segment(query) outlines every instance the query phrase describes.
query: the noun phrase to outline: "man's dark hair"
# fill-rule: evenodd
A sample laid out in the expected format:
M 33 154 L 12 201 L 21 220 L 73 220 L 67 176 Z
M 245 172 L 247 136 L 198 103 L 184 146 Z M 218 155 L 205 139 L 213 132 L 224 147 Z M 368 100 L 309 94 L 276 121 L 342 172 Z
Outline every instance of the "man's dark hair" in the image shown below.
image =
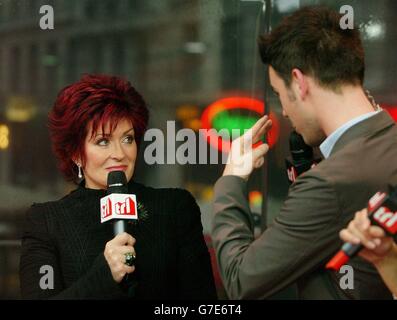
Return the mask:
M 341 84 L 363 84 L 365 68 L 364 52 L 358 28 L 344 30 L 340 26 L 341 14 L 329 8 L 322 6 L 311 6 L 302 8 L 284 19 L 279 26 L 270 33 L 259 37 L 259 49 L 263 63 L 271 65 L 278 74 L 289 87 L 291 80 L 291 72 L 294 67 L 315 78 L 318 83 L 324 87 L 337 91 Z

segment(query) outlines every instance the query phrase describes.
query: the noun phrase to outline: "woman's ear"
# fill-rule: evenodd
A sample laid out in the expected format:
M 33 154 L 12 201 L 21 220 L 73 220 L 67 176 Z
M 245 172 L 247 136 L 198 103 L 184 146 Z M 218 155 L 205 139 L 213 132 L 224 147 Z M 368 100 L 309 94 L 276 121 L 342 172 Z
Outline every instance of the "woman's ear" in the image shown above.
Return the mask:
M 76 166 L 82 166 L 82 163 L 80 158 L 78 157 L 72 157 L 72 161 L 74 162 Z

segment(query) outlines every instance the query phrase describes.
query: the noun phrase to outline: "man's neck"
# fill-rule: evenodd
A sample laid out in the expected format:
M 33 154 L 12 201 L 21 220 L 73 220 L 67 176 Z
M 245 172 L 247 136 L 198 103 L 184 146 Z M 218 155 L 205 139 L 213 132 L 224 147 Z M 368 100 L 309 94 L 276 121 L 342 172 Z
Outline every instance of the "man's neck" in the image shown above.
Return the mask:
M 332 91 L 319 88 L 317 94 L 312 96 L 320 124 L 323 130 L 327 137 L 340 127 L 349 121 L 359 116 L 375 111 L 374 107 L 368 99 L 362 87 L 358 86 L 345 86 L 341 88 L 341 93 L 336 93 Z

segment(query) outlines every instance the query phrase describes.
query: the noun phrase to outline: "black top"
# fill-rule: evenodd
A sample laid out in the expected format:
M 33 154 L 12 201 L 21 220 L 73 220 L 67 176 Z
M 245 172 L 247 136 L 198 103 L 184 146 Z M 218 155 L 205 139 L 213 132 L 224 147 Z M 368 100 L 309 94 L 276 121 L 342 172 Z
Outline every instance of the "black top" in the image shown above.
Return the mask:
M 130 276 L 130 282 L 127 291 L 126 286 L 117 284 L 113 279 L 110 269 L 103 254 L 106 243 L 114 237 L 112 222 L 100 224 L 100 198 L 106 195 L 106 190 L 87 189 L 81 186 L 60 200 L 41 204 L 33 204 L 27 213 L 22 236 L 22 249 L 20 265 L 21 297 L 31 299 L 53 298 L 58 299 L 121 299 L 125 298 L 146 299 L 215 299 L 216 295 L 209 254 L 203 237 L 200 210 L 190 193 L 181 189 L 154 189 L 131 181 L 128 185 L 129 192 L 136 195 L 138 203 L 143 204 L 144 213 L 137 224 L 127 223 L 127 232 L 137 240 L 134 246 L 137 256 L 135 271 Z M 53 269 L 54 281 L 52 290 L 50 281 L 51 273 Z

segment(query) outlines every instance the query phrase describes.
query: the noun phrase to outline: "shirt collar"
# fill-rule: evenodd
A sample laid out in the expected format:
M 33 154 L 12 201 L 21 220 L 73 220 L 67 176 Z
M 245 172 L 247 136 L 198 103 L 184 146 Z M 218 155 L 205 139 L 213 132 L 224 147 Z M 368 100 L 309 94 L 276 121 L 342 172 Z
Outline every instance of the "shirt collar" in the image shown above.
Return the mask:
M 325 159 L 329 157 L 335 144 L 344 133 L 349 129 L 360 122 L 361 122 L 373 116 L 379 112 L 381 111 L 379 110 L 377 111 L 373 111 L 357 117 L 347 122 L 336 130 L 326 138 L 320 146 L 320 150 Z

